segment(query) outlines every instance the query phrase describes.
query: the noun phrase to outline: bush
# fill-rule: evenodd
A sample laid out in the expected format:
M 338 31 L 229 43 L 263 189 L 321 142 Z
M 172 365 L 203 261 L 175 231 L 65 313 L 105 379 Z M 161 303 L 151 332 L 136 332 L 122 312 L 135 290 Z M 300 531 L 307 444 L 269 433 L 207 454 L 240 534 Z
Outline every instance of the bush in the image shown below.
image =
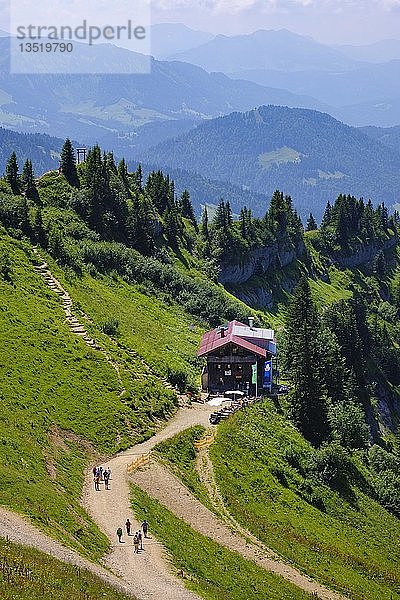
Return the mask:
M 6 249 L 2 248 L 0 250 L 0 276 L 3 280 L 11 282 L 11 274 L 12 270 L 11 265 L 11 261 L 9 253 Z
M 175 387 L 177 387 L 180 392 L 184 392 L 188 386 L 188 375 L 186 371 L 180 370 L 170 370 L 168 374 L 168 379 L 169 383 Z
M 365 421 L 365 416 L 362 407 L 354 402 L 350 401 L 345 401 L 331 406 L 328 411 L 328 418 L 332 433 L 333 439 L 341 445 L 346 448 L 354 449 L 359 448 L 365 448 L 369 446 L 371 436 L 369 427 Z
M 107 320 L 101 327 L 102 332 L 107 335 L 109 336 L 116 337 L 119 335 L 119 323 L 118 319 L 114 318 L 110 318 L 112 319 Z
M 376 478 L 374 482 L 374 488 L 380 503 L 389 511 L 400 518 L 400 475 L 389 470 L 380 473 Z
M 309 472 L 322 482 L 334 489 L 341 490 L 348 488 L 349 481 L 348 481 L 351 470 L 351 465 L 350 460 L 344 449 L 336 442 L 331 444 L 327 444 L 316 450 L 310 461 Z

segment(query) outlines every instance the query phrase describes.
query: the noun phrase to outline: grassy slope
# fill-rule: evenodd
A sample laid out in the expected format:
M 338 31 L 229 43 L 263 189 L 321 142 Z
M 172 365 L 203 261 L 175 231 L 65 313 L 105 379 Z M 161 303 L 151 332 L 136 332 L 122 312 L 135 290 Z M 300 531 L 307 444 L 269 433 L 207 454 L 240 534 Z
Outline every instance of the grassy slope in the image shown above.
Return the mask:
M 166 547 L 177 570 L 184 573 L 186 585 L 207 600 L 240 600 L 256 598 L 268 600 L 304 600 L 311 597 L 278 576 L 267 572 L 260 567 L 202 535 L 197 533 L 160 504 L 136 486 L 132 486 L 132 508 L 140 520 L 145 518 L 150 522 L 151 531 Z
M 2 416 L 0 427 L 0 503 L 30 516 L 34 522 L 56 537 L 94 558 L 100 558 L 107 546 L 107 540 L 94 525 L 79 504 L 83 480 L 83 469 L 95 450 L 104 454 L 111 454 L 147 436 L 156 426 L 156 417 L 164 416 L 173 410 L 173 395 L 154 377 L 145 373 L 141 362 L 118 351 L 118 357 L 122 362 L 123 379 L 128 388 L 124 398 L 119 398 L 120 387 L 114 370 L 99 352 L 94 352 L 68 330 L 59 300 L 45 285 L 41 276 L 35 273 L 32 263 L 33 257 L 28 246 L 2 235 L 0 242 L 1 251 L 8 250 L 12 263 L 11 282 L 0 280 L 1 305 L 0 316 L 1 321 L 0 334 L 2 350 L 0 362 Z M 112 343 L 104 335 L 102 340 L 112 348 Z
M 0 538 L 0 595 L 3 600 L 58 600 L 97 600 L 102 597 L 108 600 L 128 600 L 128 596 L 109 587 L 99 579 L 87 571 L 74 566 L 63 563 L 47 555 L 30 548 L 6 542 Z
M 207 491 L 202 483 L 198 474 L 195 468 L 196 452 L 193 441 L 201 439 L 204 435 L 206 430 L 203 426 L 194 426 L 179 433 L 167 440 L 156 445 L 153 451 L 158 459 L 170 469 L 204 505 L 211 508 Z
M 200 338 L 206 327 L 194 317 L 187 314 L 177 304 L 173 304 L 166 296 L 151 295 L 153 290 L 144 289 L 137 285 L 128 285 L 120 277 L 100 276 L 95 278 L 85 274 L 79 278 L 70 271 L 66 277 L 50 258 L 51 269 L 61 278 L 76 303 L 90 316 L 95 325 L 95 335 L 98 336 L 98 329 L 107 321 L 115 317 L 119 323 L 118 343 L 124 347 L 133 348 L 138 355 L 144 359 L 154 372 L 163 377 L 167 376 L 169 371 L 185 371 L 192 375 L 192 381 L 198 385 L 199 370 L 196 366 L 195 357 Z
M 398 566 L 400 559 L 400 522 L 354 485 L 347 499 L 323 485 L 304 478 L 288 464 L 284 457 L 285 449 L 292 445 L 308 454 L 312 450 L 294 428 L 288 425 L 269 401 L 237 414 L 219 427 L 217 438 L 210 451 L 220 489 L 232 514 L 258 537 L 279 553 L 313 576 L 330 585 L 343 590 L 353 599 L 394 600 L 400 598 L 400 580 Z M 324 510 L 316 509 L 315 504 L 325 506 Z

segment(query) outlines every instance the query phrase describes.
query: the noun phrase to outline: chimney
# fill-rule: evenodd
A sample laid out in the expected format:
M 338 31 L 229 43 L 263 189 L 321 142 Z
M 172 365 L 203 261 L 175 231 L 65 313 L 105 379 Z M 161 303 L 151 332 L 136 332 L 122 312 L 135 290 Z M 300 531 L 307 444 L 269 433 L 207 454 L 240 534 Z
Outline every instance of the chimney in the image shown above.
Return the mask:
M 254 317 L 250 316 L 249 318 L 248 316 L 249 325 L 250 329 L 253 329 L 254 325 Z

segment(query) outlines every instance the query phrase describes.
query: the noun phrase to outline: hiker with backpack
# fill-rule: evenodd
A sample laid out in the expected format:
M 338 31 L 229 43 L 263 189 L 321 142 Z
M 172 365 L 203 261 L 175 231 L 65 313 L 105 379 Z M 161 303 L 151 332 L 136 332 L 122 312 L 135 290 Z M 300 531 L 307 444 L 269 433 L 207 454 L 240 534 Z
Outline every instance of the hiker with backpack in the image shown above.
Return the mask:
M 122 540 L 123 531 L 121 527 L 119 527 L 116 532 L 116 533 L 118 537 L 119 543 L 123 543 Z
M 134 536 L 134 541 L 133 539 L 134 547 L 134 553 L 139 553 L 139 536 L 137 531 Z
M 109 490 L 109 475 L 107 470 L 106 469 L 103 473 L 103 477 L 105 485 L 105 489 L 108 490 Z
M 141 530 L 139 530 L 138 533 L 138 537 L 140 546 L 140 550 L 144 551 L 143 550 L 143 539 Z

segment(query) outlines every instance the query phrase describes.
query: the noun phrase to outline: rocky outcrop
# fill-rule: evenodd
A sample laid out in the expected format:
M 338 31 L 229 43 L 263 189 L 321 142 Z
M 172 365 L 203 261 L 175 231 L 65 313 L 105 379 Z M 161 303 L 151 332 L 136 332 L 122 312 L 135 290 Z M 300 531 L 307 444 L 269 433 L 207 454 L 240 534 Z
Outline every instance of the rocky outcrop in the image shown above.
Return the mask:
M 383 241 L 368 245 L 360 245 L 359 249 L 351 254 L 346 255 L 343 253 L 333 253 L 331 257 L 334 263 L 343 268 L 352 268 L 366 264 L 371 263 L 379 252 L 389 250 L 395 247 L 398 242 L 398 236 L 393 236 L 388 239 Z
M 290 248 L 285 244 L 276 243 L 270 246 L 256 249 L 250 251 L 248 258 L 240 263 L 236 264 L 227 264 L 222 266 L 219 277 L 219 282 L 225 285 L 239 285 L 247 282 L 254 276 L 261 276 L 265 274 L 272 268 L 283 268 L 292 263 L 295 259 L 303 254 L 305 248 L 301 243 L 298 248 Z

